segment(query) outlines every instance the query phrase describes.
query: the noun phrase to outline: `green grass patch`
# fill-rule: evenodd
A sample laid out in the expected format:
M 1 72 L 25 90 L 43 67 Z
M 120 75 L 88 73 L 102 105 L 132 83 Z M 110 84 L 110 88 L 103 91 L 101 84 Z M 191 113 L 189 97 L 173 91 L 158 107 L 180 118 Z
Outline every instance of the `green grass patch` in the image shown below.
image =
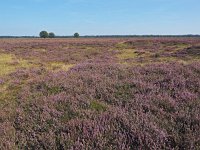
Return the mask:
M 61 116 L 61 121 L 63 122 L 67 122 L 72 119 L 79 117 L 79 114 L 76 112 L 70 109 L 68 111 L 64 111 L 66 112 Z
M 8 89 L 7 91 L 8 85 L 9 84 L 3 83 L 5 84 L 1 84 L 0 87 L 0 101 L 5 100 L 8 95 Z
M 33 64 L 29 63 L 29 61 L 22 59 L 15 58 L 17 57 L 15 55 L 7 54 L 0 54 L 0 76 L 3 76 L 13 72 L 17 69 L 20 68 L 28 68 L 33 66 Z
M 106 111 L 107 107 L 105 104 L 96 100 L 92 100 L 94 101 L 91 101 L 90 105 L 90 109 L 94 110 L 98 112 L 102 112 Z
M 124 42 L 121 42 L 117 43 L 115 47 L 119 49 L 124 49 L 128 48 L 128 45 Z
M 68 71 L 72 66 L 73 68 L 74 64 L 66 64 L 62 62 L 52 62 L 50 63 L 46 66 L 48 70 L 55 71 L 55 72 L 58 71 Z
M 118 55 L 117 53 L 117 58 L 121 59 L 119 60 L 131 59 L 137 57 L 138 54 L 136 53 L 135 52 L 133 49 L 123 49 L 125 50 L 121 50 L 119 53 Z
M 39 49 L 34 49 L 34 51 L 41 52 L 46 52 L 47 50 L 46 49 L 38 48 Z
M 97 55 L 101 53 L 100 52 L 99 50 L 92 47 L 87 47 L 86 49 L 86 53 L 85 51 L 86 55 L 91 56 Z
M 15 70 L 15 66 L 8 64 L 11 63 L 13 60 L 12 55 L 6 54 L 0 54 L 0 76 L 7 74 Z

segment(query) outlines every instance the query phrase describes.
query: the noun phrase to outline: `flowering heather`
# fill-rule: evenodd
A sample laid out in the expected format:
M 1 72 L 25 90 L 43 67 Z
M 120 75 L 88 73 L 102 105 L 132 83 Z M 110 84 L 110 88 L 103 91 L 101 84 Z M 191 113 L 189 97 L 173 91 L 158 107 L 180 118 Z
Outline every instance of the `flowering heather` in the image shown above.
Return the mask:
M 4 80 L 2 79 L 0 79 L 0 85 L 4 83 Z
M 11 53 L 21 58 L 26 59 L 32 56 L 32 61 L 35 67 L 31 69 L 22 67 L 5 76 L 7 95 L 3 96 L 10 100 L 1 103 L 0 118 L 0 145 L 1 149 L 120 149 L 118 150 L 139 149 L 200 149 L 200 63 L 197 56 L 184 54 L 187 59 L 182 57 L 182 52 L 188 52 L 191 47 L 196 46 L 200 43 L 197 39 L 189 39 L 185 42 L 184 39 L 159 39 L 92 39 L 68 40 L 60 39 L 56 42 L 52 40 L 33 40 L 32 43 L 24 40 L 18 41 L 12 40 L 5 44 L 15 46 L 18 44 L 28 49 L 32 45 L 55 53 L 55 55 L 49 53 L 41 54 L 45 51 L 39 51 L 38 60 L 35 60 L 36 55 L 29 50 L 20 52 L 14 49 Z M 55 72 L 47 67 L 51 62 L 58 62 L 75 64 L 67 70 L 60 70 Z M 72 53 L 76 54 L 76 50 L 81 59 L 72 62 L 71 55 L 66 55 Z M 75 48 L 73 51 L 69 49 L 61 49 L 66 46 Z M 98 50 L 97 54 L 90 53 L 88 50 Z M 165 47 L 166 49 L 161 50 L 157 47 Z M 53 44 L 55 49 L 49 50 Z M 171 58 L 168 62 L 164 60 Z M 2 53 L 7 53 L 7 49 Z M 130 55 L 127 55 L 127 50 Z M 198 51 L 191 53 L 198 53 Z M 61 55 L 62 52 L 66 54 Z
M 180 149 L 185 148 L 189 149 L 198 148 L 199 144 L 200 122 L 200 104 L 199 100 L 200 92 L 200 76 L 199 72 L 200 67 L 199 63 L 184 66 L 180 64 L 165 64 L 151 65 L 143 67 L 135 67 L 125 68 L 121 65 L 98 63 L 86 63 L 73 68 L 69 72 L 49 73 L 47 76 L 39 77 L 34 80 L 29 82 L 21 91 L 18 97 L 18 106 L 14 124 L 16 131 L 16 142 L 21 149 L 28 147 L 50 149 L 106 149 L 104 148 L 117 149 L 171 149 L 175 148 Z

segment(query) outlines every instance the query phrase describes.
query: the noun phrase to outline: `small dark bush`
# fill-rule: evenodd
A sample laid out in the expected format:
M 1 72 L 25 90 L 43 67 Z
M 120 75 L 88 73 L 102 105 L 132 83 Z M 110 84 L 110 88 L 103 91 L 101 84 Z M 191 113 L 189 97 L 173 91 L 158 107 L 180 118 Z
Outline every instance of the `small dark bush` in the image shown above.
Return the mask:
M 47 31 L 41 31 L 39 35 L 40 35 L 41 38 L 48 38 L 49 35 Z
M 49 33 L 49 38 L 55 38 L 55 34 L 52 32 Z

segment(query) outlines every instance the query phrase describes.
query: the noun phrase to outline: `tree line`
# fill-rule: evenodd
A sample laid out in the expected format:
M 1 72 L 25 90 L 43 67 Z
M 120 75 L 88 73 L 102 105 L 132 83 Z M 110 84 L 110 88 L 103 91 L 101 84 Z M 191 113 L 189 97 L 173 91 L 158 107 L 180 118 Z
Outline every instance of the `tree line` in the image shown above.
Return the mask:
M 41 31 L 39 34 L 40 37 L 43 38 L 54 38 L 57 36 L 52 32 L 48 33 L 47 31 Z M 79 33 L 74 33 L 74 38 L 79 38 Z
M 75 37 L 90 38 L 129 38 L 133 37 L 140 38 L 144 38 L 159 37 L 157 38 L 161 37 L 165 37 L 168 38 L 172 37 L 173 39 L 173 37 L 177 38 L 182 37 L 189 38 L 187 37 L 196 38 L 200 38 L 200 35 L 196 34 L 198 35 L 187 34 L 189 35 L 89 35 L 79 36 L 78 32 L 76 35 L 66 36 L 61 36 L 53 34 L 56 36 L 53 36 L 53 37 L 58 38 L 71 38 Z M 0 38 L 38 38 L 38 36 L 0 36 Z M 47 37 L 44 38 L 49 38 L 49 32 Z M 51 34 L 50 33 L 50 37 L 52 37 Z

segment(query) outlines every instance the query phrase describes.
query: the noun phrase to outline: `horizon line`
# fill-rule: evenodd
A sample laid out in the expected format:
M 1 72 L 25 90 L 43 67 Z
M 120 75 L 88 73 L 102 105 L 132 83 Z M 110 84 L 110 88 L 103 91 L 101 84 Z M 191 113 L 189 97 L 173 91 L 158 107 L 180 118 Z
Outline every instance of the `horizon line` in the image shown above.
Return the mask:
M 119 36 L 124 37 L 122 36 L 127 37 L 133 37 L 148 36 L 200 36 L 200 34 L 115 34 L 117 35 L 113 34 L 103 35 L 104 34 L 100 35 L 102 34 L 98 35 L 80 35 L 80 37 L 105 37 L 103 36 L 107 37 L 111 36 L 112 37 Z M 41 36 L 36 35 L 38 36 L 34 35 L 0 35 L 0 37 L 34 37 L 36 38 Z M 73 37 L 73 35 L 55 35 L 55 37 Z

